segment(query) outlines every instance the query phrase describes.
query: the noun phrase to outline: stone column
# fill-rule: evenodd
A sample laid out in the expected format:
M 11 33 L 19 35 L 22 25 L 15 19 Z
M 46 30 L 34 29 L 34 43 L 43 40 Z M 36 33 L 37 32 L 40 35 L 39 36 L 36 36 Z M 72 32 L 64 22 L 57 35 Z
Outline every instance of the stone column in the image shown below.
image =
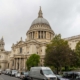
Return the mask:
M 50 33 L 50 40 L 51 38 L 51 31 Z
M 31 33 L 31 40 L 32 38 L 32 31 Z
M 16 58 L 15 60 L 15 70 L 16 68 Z
M 16 70 L 18 70 L 18 57 L 16 60 Z
M 30 40 L 32 36 L 31 35 L 31 31 L 30 34 Z
M 19 71 L 21 71 L 21 58 L 19 58 Z
M 22 58 L 22 70 L 24 70 L 24 58 Z
M 37 35 L 36 31 L 35 33 L 34 31 L 34 39 L 38 38 L 36 37 Z
M 42 34 L 42 40 L 43 38 L 43 31 L 41 32 Z
M 19 71 L 19 58 L 16 60 L 18 61 L 17 68 Z
M 16 60 L 16 70 L 17 68 L 17 58 Z
M 12 67 L 12 61 L 10 61 L 10 70 Z
M 37 40 L 39 36 L 39 31 L 37 31 Z
M 26 58 L 24 58 L 24 68 L 26 71 Z
M 24 70 L 24 58 L 22 58 L 22 70 Z
M 29 34 L 29 40 L 30 38 L 30 32 Z
M 46 39 L 46 31 L 44 31 L 44 39 Z
M 22 69 L 22 58 L 20 59 L 21 61 L 21 71 Z
M 44 30 L 43 32 L 43 40 L 44 38 Z
M 29 40 L 30 38 L 30 32 L 29 34 Z
M 15 68 L 16 64 L 15 61 L 15 57 L 14 59 L 14 70 Z M 13 62 L 12 65 L 13 67 Z
M 33 40 L 35 36 L 35 34 L 34 36 L 35 32 L 33 32 Z
M 19 65 L 19 59 L 17 59 L 17 70 L 20 70 L 18 69 Z
M 19 67 L 18 69 L 20 72 L 20 57 L 18 60 Z
M 23 68 L 23 59 L 21 57 L 21 71 Z
M 47 32 L 45 30 L 45 37 L 47 40 Z
M 41 38 L 41 30 L 40 32 L 40 40 Z
M 32 38 L 32 33 L 30 33 L 31 35 L 31 40 Z

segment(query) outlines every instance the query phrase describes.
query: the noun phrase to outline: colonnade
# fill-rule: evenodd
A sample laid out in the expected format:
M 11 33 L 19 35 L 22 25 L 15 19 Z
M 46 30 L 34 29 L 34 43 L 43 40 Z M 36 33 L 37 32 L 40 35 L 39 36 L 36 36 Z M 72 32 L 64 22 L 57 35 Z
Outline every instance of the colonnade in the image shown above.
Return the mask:
M 25 59 L 23 58 L 15 58 L 13 62 L 14 64 L 14 69 L 21 71 L 25 69 Z
M 35 37 L 36 35 L 36 38 L 41 39 L 46 39 L 47 37 L 47 32 L 45 31 L 35 31 L 37 32 L 34 31 L 29 33 L 29 38 L 31 39 L 35 39 Z M 51 32 L 50 34 L 50 39 L 51 37 Z
M 38 38 L 41 39 L 46 39 L 46 31 L 38 31 Z

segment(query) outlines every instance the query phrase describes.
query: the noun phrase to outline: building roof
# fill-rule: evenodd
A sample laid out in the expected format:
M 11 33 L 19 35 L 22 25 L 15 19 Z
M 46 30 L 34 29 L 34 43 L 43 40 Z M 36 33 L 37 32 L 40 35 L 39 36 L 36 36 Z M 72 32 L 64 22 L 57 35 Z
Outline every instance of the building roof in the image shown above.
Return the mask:
M 32 22 L 31 26 L 37 24 L 46 24 L 50 26 L 48 21 L 45 19 L 40 17 L 36 19 Z
M 44 18 L 43 19 L 43 14 L 40 6 L 40 9 L 38 13 L 38 18 L 33 21 L 31 25 L 32 28 L 34 26 L 32 25 L 41 24 L 45 24 L 49 26 L 50 26 L 49 22 Z

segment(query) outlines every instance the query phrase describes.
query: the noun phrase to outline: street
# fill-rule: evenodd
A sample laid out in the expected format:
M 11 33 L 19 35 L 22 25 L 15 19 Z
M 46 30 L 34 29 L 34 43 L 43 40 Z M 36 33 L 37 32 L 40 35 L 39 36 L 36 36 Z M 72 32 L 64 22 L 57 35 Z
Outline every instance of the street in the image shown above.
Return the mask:
M 7 75 L 1 74 L 0 76 L 0 80 L 21 80 L 21 79 L 13 77 Z

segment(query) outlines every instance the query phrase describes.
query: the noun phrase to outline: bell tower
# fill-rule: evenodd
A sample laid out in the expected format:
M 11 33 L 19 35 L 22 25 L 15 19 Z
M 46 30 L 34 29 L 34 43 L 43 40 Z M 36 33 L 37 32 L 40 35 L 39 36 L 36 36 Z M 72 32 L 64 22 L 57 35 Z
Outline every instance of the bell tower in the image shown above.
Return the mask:
M 3 37 L 0 39 L 0 51 L 4 51 L 5 49 L 4 50 L 4 45 L 5 45 Z

